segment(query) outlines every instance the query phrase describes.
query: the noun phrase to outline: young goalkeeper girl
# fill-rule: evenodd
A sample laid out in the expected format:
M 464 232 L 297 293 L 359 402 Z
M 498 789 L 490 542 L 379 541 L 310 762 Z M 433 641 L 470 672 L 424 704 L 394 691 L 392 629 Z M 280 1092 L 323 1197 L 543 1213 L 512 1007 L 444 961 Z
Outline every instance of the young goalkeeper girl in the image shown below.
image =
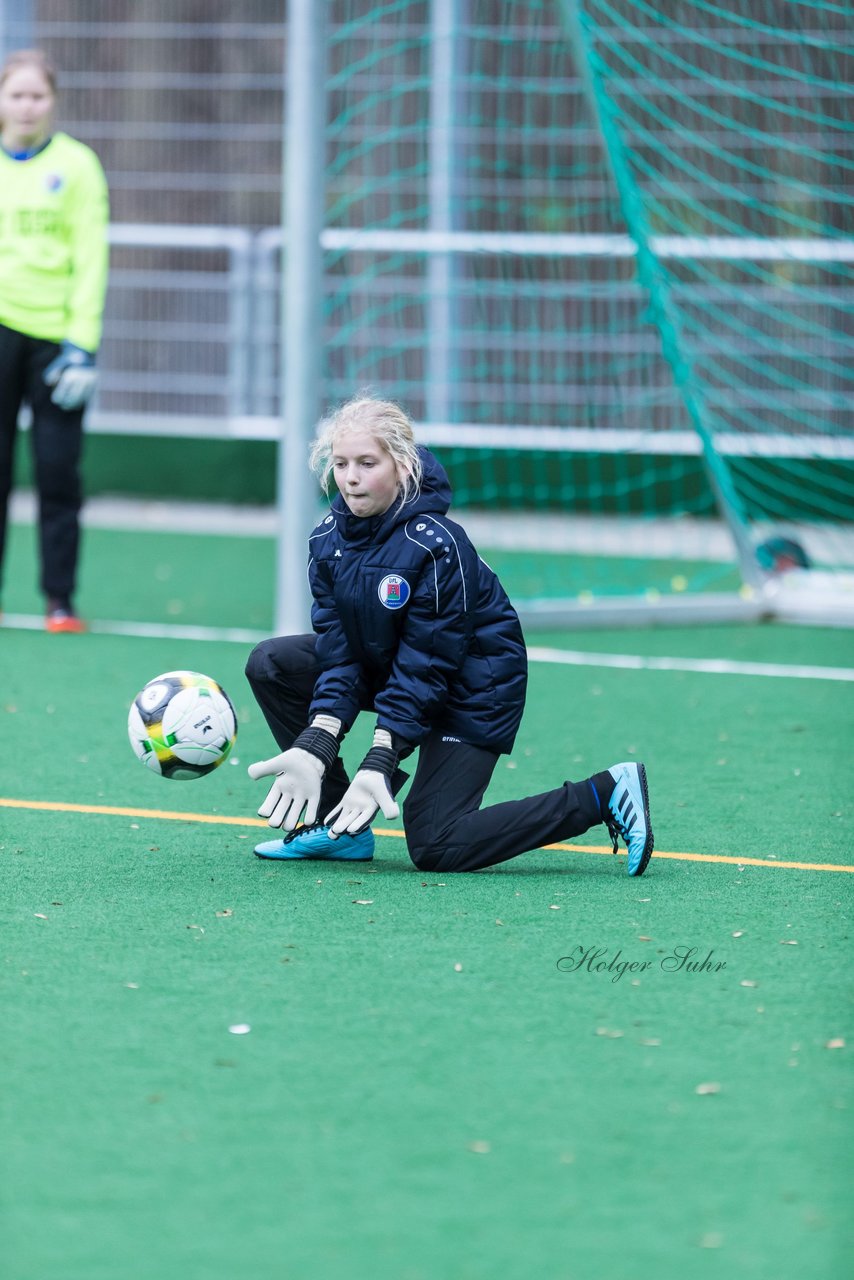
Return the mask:
M 259 814 L 288 834 L 255 848 L 261 858 L 369 861 L 375 845 L 370 825 L 380 809 L 388 820 L 400 813 L 395 797 L 407 777 L 398 763 L 418 751 L 414 778 L 402 809 L 409 856 L 418 868 L 435 872 L 476 871 L 606 823 L 617 847 L 618 832 L 627 845 L 629 875 L 642 875 L 654 849 L 644 764 L 621 763 L 578 782 L 565 781 L 545 793 L 481 808 L 482 799 L 501 754 L 511 752 L 524 708 L 527 673 L 525 645 L 519 621 L 497 577 L 478 556 L 462 527 L 446 517 L 452 495 L 446 474 L 431 452 L 416 445 L 408 416 L 394 403 L 361 397 L 346 404 L 322 425 L 310 461 L 325 488 L 333 476 L 339 493 L 308 542 L 313 634 L 268 639 L 253 650 L 246 667 L 247 678 L 282 753 L 248 767 L 251 778 L 274 777 Z M 340 743 L 361 710 L 377 713 L 373 745 L 350 782 L 339 755 Z
M 35 484 L 38 492 L 41 587 L 46 599 L 46 627 L 51 632 L 84 630 L 73 603 L 79 547 L 80 469 L 83 412 L 96 384 L 95 355 L 100 339 L 107 273 L 108 196 L 103 170 L 93 150 L 61 132 L 52 132 L 57 80 L 51 65 L 39 50 L 12 52 L 0 69 L 0 565 L 2 561 L 18 417 L 22 401 L 27 401 L 32 412 L 32 442 Z

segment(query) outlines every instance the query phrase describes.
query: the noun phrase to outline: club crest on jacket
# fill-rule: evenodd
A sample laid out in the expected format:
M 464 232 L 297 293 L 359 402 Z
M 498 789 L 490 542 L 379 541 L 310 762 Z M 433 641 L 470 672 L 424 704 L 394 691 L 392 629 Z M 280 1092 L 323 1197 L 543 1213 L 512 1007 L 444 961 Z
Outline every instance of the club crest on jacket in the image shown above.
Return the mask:
M 406 580 L 398 575 L 388 575 L 379 583 L 378 592 L 379 598 L 384 607 L 394 610 L 400 608 L 406 604 L 410 595 L 410 587 Z

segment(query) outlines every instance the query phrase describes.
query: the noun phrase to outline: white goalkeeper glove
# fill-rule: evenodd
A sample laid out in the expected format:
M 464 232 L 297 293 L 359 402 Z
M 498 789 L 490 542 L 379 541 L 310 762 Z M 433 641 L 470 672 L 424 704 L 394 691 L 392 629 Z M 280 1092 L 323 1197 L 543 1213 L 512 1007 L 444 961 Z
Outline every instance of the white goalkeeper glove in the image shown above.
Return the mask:
M 268 760 L 253 763 L 248 768 L 249 776 L 255 779 L 276 774 L 275 779 L 264 802 L 257 811 L 259 816 L 267 818 L 269 826 L 293 830 L 303 814 L 306 825 L 313 823 L 316 819 L 323 777 L 337 756 L 339 747 L 338 736 L 341 724 L 337 718 L 323 715 L 314 718 L 311 726 L 302 732 L 288 750 Z
M 54 388 L 50 400 L 64 410 L 71 411 L 83 408 L 94 393 L 98 378 L 94 354 L 64 340 L 59 353 L 47 367 L 42 376 L 45 384 Z
M 379 808 L 388 820 L 398 818 L 400 810 L 391 792 L 391 779 L 398 765 L 399 752 L 393 748 L 391 732 L 381 729 L 375 729 L 372 749 L 367 754 L 340 803 L 323 819 L 330 828 L 329 835 L 333 839 L 344 833 L 355 835 L 370 826 Z

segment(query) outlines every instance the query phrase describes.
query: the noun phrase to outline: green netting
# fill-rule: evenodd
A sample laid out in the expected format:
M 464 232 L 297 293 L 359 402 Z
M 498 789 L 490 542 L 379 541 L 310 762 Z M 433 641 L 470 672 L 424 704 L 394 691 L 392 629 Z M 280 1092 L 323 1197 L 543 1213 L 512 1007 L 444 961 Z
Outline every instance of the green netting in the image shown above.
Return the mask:
M 757 544 L 752 526 L 809 522 L 795 529 L 815 563 L 851 565 L 850 524 L 854 510 L 854 473 L 851 466 L 854 234 L 854 102 L 854 9 L 816 3 L 692 0 L 661 13 L 641 0 L 585 0 L 567 7 L 630 232 L 639 244 L 638 269 L 649 289 L 663 348 L 669 350 L 695 428 L 704 440 L 711 471 L 719 477 L 731 518 L 744 529 L 746 547 Z M 680 238 L 680 254 L 669 258 L 665 243 Z
M 662 7 L 633 0 L 403 0 L 382 4 L 337 0 L 330 7 L 326 286 L 326 397 L 331 403 L 365 387 L 403 400 L 452 472 L 458 505 L 495 513 L 528 511 L 531 524 L 515 533 L 536 548 L 542 517 L 562 520 L 566 549 L 589 544 L 591 529 L 623 529 L 627 554 L 646 555 L 664 527 L 672 530 L 671 554 L 720 563 L 720 580 L 729 580 L 738 543 L 744 559 L 771 532 L 797 537 L 815 563 L 851 566 L 854 460 L 851 426 L 854 269 L 851 7 L 791 0 L 679 0 Z M 604 571 L 596 590 L 624 590 L 626 575 Z M 686 563 L 690 585 L 708 586 L 709 573 Z

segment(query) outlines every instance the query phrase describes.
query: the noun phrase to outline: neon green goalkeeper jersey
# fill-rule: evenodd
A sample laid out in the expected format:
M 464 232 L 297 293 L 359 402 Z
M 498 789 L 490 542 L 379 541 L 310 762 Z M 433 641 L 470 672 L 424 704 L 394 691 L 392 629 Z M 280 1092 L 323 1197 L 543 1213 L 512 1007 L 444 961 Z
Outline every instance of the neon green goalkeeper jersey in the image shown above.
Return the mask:
M 0 148 L 0 324 L 29 336 L 54 341 L 67 340 L 93 353 L 100 343 L 108 264 L 107 225 L 109 215 L 107 184 L 99 159 L 89 147 L 65 134 L 57 132 L 43 150 L 28 160 L 15 160 Z

